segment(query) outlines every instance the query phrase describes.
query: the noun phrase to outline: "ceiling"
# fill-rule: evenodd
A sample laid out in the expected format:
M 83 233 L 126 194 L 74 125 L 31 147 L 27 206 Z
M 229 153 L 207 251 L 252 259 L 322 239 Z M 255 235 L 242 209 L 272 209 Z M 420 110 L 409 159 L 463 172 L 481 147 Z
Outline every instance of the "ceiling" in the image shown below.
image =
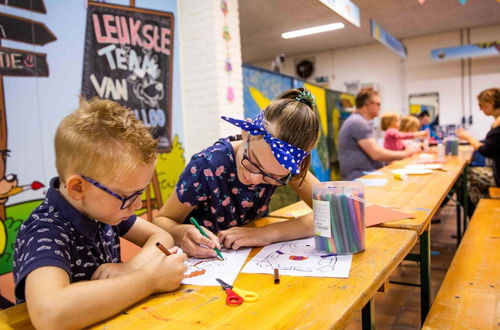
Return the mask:
M 422 6 L 418 0 L 351 0 L 359 7 L 361 16 L 361 28 L 358 28 L 344 20 L 327 7 L 317 0 L 239 0 L 239 12 L 242 55 L 243 63 L 249 63 L 273 58 L 276 54 L 283 53 L 287 56 L 369 44 L 375 42 L 370 35 L 369 18 L 373 19 L 385 30 L 400 40 L 406 38 L 500 23 L 500 0 L 468 0 L 466 4 L 461 6 L 458 0 L 426 0 Z M 345 29 L 291 39 L 281 39 L 281 33 L 293 30 L 337 22 L 345 23 Z

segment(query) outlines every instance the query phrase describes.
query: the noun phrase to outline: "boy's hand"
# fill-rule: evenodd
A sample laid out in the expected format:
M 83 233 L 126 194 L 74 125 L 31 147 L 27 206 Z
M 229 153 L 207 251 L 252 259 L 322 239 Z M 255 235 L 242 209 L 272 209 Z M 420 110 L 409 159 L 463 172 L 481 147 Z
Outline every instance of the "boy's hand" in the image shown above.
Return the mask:
M 201 258 L 207 258 L 218 257 L 214 249 L 216 247 L 221 250 L 221 246 L 217 237 L 217 236 L 207 229 L 203 227 L 204 232 L 210 237 L 210 239 L 203 236 L 195 226 L 191 225 L 186 225 L 186 229 L 182 236 L 181 240 L 176 244 L 179 244 L 182 250 L 190 256 Z
M 187 258 L 186 254 L 182 253 L 173 254 L 169 256 L 165 256 L 160 250 L 159 252 L 144 269 L 147 274 L 147 281 L 152 286 L 153 292 L 158 293 L 172 291 L 178 288 L 181 282 L 184 277 L 184 273 L 187 271 L 187 267 L 184 262 Z
M 111 278 L 119 276 L 127 273 L 133 270 L 128 263 L 106 263 L 99 266 L 94 273 L 91 278 L 91 280 L 95 280 Z
M 248 247 L 265 246 L 270 244 L 272 240 L 266 238 L 265 231 L 261 229 L 257 228 L 241 227 L 233 227 L 226 230 L 220 231 L 218 235 L 219 238 L 224 247 L 230 249 L 237 250 L 242 247 Z

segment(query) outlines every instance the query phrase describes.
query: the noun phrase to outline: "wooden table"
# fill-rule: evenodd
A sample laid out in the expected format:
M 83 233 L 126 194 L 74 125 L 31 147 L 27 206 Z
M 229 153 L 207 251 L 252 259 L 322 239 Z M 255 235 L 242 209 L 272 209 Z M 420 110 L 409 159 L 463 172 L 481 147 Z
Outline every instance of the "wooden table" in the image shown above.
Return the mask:
M 183 329 L 187 327 L 240 329 L 271 328 L 343 328 L 349 323 L 356 313 L 363 309 L 364 327 L 370 328 L 369 321 L 373 322 L 373 298 L 378 289 L 386 282 L 393 271 L 415 245 L 417 237 L 415 232 L 384 228 L 367 228 L 366 233 L 366 251 L 354 255 L 349 279 L 286 276 L 282 275 L 280 284 L 275 284 L 271 275 L 240 273 L 235 282 L 235 286 L 259 292 L 259 300 L 236 307 L 225 306 L 225 293 L 218 287 L 206 287 L 191 285 L 184 285 L 176 292 L 152 296 L 133 306 L 121 314 L 94 326 L 95 329 L 141 328 L 148 329 Z M 22 325 L 26 328 L 31 328 L 24 304 L 0 312 L 0 327 L 12 329 Z M 263 218 L 261 223 L 270 222 L 272 218 Z M 255 255 L 259 249 L 253 249 L 249 258 Z
M 468 229 L 456 253 L 430 311 L 423 328 L 430 329 L 498 329 L 500 325 L 500 313 L 499 309 L 500 295 L 500 264 L 499 260 L 500 242 L 500 200 L 482 199 L 475 210 Z
M 365 197 L 369 203 L 393 208 L 397 210 L 415 215 L 415 218 L 384 223 L 377 226 L 388 228 L 413 230 L 419 235 L 420 254 L 409 254 L 406 259 L 418 261 L 420 266 L 420 284 L 416 285 L 421 287 L 421 319 L 422 325 L 430 308 L 430 226 L 431 220 L 454 185 L 458 183 L 462 186 L 461 192 L 461 200 L 467 201 L 467 166 L 471 159 L 472 149 L 460 146 L 461 156 L 447 156 L 443 166 L 446 172 L 435 170 L 431 174 L 421 175 L 410 175 L 407 181 L 396 180 L 392 174 L 393 170 L 402 168 L 418 159 L 416 157 L 395 162 L 379 170 L 382 175 L 365 175 L 361 179 L 387 179 L 387 183 L 383 186 L 365 186 Z M 298 202 L 269 214 L 276 217 L 292 218 L 296 215 L 305 213 L 307 211 L 313 211 L 303 202 Z M 461 224 L 459 208 L 457 208 L 457 237 L 461 236 Z M 467 212 L 465 208 L 463 226 L 465 230 Z

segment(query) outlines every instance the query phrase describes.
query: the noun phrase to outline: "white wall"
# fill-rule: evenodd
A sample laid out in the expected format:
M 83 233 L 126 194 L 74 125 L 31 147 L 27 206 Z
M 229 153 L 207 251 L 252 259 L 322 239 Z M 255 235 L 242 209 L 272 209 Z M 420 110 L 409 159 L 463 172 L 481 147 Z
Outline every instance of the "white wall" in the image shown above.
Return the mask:
M 237 130 L 231 125 L 220 119 L 221 114 L 243 119 L 243 96 L 238 4 L 237 0 L 227 0 L 228 7 L 227 24 L 229 28 L 231 39 L 228 44 L 222 37 L 223 27 L 226 22 L 219 1 L 193 0 L 179 1 L 181 50 L 181 68 L 183 111 L 185 142 L 185 157 L 187 162 L 193 154 L 211 145 L 220 138 L 234 134 Z M 223 69 L 228 50 L 230 55 L 233 71 L 229 74 Z M 229 84 L 233 87 L 235 97 L 232 102 L 227 100 L 226 94 Z
M 381 96 L 383 112 L 396 111 L 406 115 L 409 111 L 408 95 L 415 93 L 438 92 L 440 104 L 440 124 L 460 124 L 463 112 L 467 116 L 472 112 L 474 122 L 469 131 L 478 138 L 482 138 L 492 122 L 491 118 L 483 115 L 477 105 L 476 96 L 481 90 L 491 87 L 500 87 L 500 56 L 470 59 L 470 75 L 466 59 L 462 67 L 462 60 L 452 60 L 439 62 L 431 60 L 431 49 L 456 46 L 460 45 L 462 30 L 402 40 L 408 51 L 408 58 L 404 61 L 384 46 L 378 43 L 357 47 L 334 50 L 318 53 L 286 57 L 284 65 L 284 74 L 296 76 L 294 62 L 299 59 L 314 58 L 316 70 L 310 80 L 313 84 L 315 76 L 329 76 L 328 88 L 341 91 L 347 91 L 344 82 L 358 80 L 362 83 L 374 83 L 378 85 Z M 500 24 L 496 25 L 470 29 L 470 43 L 497 41 L 500 34 Z M 250 64 L 270 70 L 271 59 Z M 464 44 L 468 43 L 466 38 L 464 30 Z

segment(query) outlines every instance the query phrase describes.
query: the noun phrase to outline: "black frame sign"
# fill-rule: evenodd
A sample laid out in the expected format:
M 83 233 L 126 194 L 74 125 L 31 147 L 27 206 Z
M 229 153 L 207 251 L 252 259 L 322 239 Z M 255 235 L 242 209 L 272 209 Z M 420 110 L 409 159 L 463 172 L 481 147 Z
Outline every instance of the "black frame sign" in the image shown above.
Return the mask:
M 134 113 L 150 130 L 159 143 L 158 151 L 169 151 L 171 147 L 171 123 L 172 85 L 174 18 L 172 13 L 100 3 L 88 1 L 82 84 L 82 96 L 89 99 L 95 96 L 105 99 L 110 99 L 130 108 Z

